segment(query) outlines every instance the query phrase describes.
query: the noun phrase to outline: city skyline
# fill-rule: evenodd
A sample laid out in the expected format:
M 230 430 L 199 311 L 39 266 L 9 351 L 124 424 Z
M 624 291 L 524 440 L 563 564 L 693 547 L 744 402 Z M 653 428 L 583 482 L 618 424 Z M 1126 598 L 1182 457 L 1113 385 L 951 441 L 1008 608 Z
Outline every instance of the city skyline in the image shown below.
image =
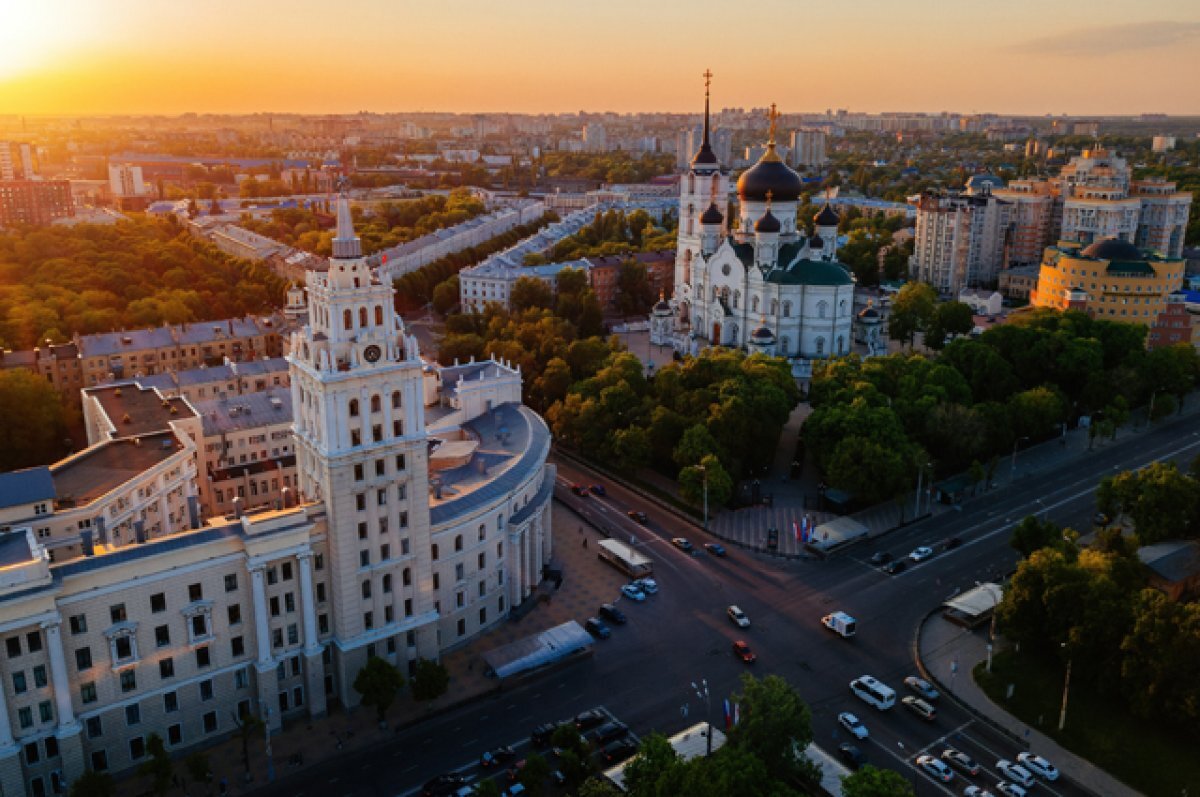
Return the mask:
M 880 0 L 847 7 L 797 7 L 782 0 L 769 0 L 738 16 L 730 5 L 711 1 L 644 5 L 618 0 L 599 8 L 579 3 L 551 4 L 536 0 L 515 4 L 500 15 L 483 0 L 458 0 L 451 4 L 393 4 L 377 0 L 352 0 L 332 15 L 326 4 L 264 0 L 234 13 L 199 4 L 143 5 L 120 0 L 17 0 L 0 32 L 0 107 L 10 114 L 67 115 L 287 112 L 303 113 L 400 112 L 692 112 L 700 105 L 700 72 L 714 70 L 714 107 L 762 107 L 776 101 L 786 112 L 819 112 L 831 107 L 863 111 L 987 112 L 1030 115 L 1200 114 L 1200 102 L 1169 76 L 1200 72 L 1200 15 L 1182 0 L 1144 2 L 1134 23 L 1120 9 L 1071 0 L 1046 8 L 1027 0 L 992 8 L 913 2 L 901 17 Z M 753 29 L 785 32 L 776 46 L 754 43 Z

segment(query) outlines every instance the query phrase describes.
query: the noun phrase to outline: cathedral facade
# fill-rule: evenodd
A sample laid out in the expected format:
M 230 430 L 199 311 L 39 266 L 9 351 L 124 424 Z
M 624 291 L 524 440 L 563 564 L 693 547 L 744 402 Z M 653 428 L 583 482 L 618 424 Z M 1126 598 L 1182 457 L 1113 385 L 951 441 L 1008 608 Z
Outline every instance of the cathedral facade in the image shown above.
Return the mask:
M 803 186 L 801 178 L 776 153 L 774 108 L 766 153 L 737 179 L 737 208 L 729 209 L 729 174 L 715 155 L 710 144 L 709 101 L 706 88 L 704 137 L 681 182 L 674 295 L 660 300 L 650 315 L 651 342 L 690 355 L 710 346 L 727 346 L 801 361 L 850 353 L 852 342 L 854 281 L 848 269 L 836 261 L 838 215 L 827 203 L 815 217 L 816 234 L 808 237 L 797 225 L 797 208 Z

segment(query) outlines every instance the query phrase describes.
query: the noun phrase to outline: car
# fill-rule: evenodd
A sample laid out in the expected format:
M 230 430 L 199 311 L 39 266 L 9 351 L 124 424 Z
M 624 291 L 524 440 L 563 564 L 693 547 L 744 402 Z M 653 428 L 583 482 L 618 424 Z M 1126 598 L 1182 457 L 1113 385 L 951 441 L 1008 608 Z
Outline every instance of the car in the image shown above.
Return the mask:
M 1035 785 L 1036 782 L 1029 770 L 1019 764 L 1014 763 L 1005 759 L 997 760 L 996 769 L 1000 772 L 1009 780 L 1024 788 L 1029 788 Z
M 611 635 L 611 629 L 607 626 L 598 618 L 592 617 L 585 622 L 585 629 L 591 634 L 598 639 L 608 639 Z
M 936 717 L 936 710 L 931 704 L 920 698 L 912 696 L 906 696 L 901 700 L 905 707 L 926 721 L 933 721 Z
M 864 752 L 858 747 L 849 743 L 841 743 L 838 748 L 838 755 L 846 764 L 855 769 L 859 768 L 866 764 L 867 758 Z
M 740 608 L 736 605 L 732 605 L 727 608 L 727 615 L 734 624 L 741 628 L 748 628 L 750 625 L 750 620 Z
M 588 489 L 585 485 L 577 484 L 572 484 L 570 488 L 571 492 L 580 497 L 587 497 L 589 494 Z
M 1038 777 L 1044 780 L 1051 782 L 1056 781 L 1059 775 L 1058 771 L 1054 765 L 1044 758 L 1038 755 L 1028 752 L 1023 752 L 1018 754 L 1017 759 L 1018 763 Z
M 933 549 L 927 546 L 919 546 L 912 551 L 908 556 L 909 560 L 915 563 L 920 563 L 932 557 L 934 553 Z
M 952 781 L 954 776 L 952 770 L 944 763 L 940 760 L 930 755 L 921 755 L 916 760 L 916 765 L 929 776 L 942 783 L 948 783 Z
M 735 655 L 746 663 L 752 663 L 756 661 L 756 656 L 746 642 L 741 640 L 733 642 L 732 648 Z
M 869 564 L 876 566 L 882 566 L 892 561 L 894 557 L 890 553 L 882 551 L 877 551 L 870 556 L 868 560 Z
M 638 744 L 629 738 L 622 738 L 608 744 L 602 749 L 602 753 L 607 763 L 613 764 L 618 763 L 630 757 L 636 753 L 638 749 Z
M 989 791 L 979 786 L 971 785 L 966 788 L 964 792 L 964 797 L 994 797 L 994 795 Z
M 441 795 L 449 795 L 468 784 L 468 777 L 455 773 L 446 773 L 435 777 L 425 783 L 422 790 L 423 797 L 437 797 Z
M 576 728 L 581 731 L 585 731 L 589 729 L 603 724 L 609 720 L 608 715 L 598 709 L 593 708 L 582 712 L 576 715 L 574 719 L 574 723 Z
M 906 568 L 906 563 L 902 560 L 895 560 L 885 565 L 882 569 L 886 574 L 894 575 L 904 571 Z
M 611 603 L 606 603 L 601 605 L 598 612 L 599 616 L 612 622 L 617 625 L 624 625 L 627 621 L 627 617 Z
M 648 595 L 657 593 L 659 589 L 657 582 L 652 578 L 648 577 L 644 577 L 631 582 L 640 588 L 642 592 Z
M 634 510 L 628 510 L 627 516 L 640 524 L 644 525 L 648 524 L 648 516 L 644 511 Z
M 952 747 L 948 747 L 942 751 L 941 756 L 942 760 L 965 773 L 972 776 L 977 776 L 980 772 L 980 766 L 966 754 Z
M 607 496 L 606 489 L 603 485 L 598 484 L 594 484 L 589 487 L 591 493 L 597 496 L 602 497 Z
M 627 734 L 628 730 L 627 726 L 623 723 L 618 721 L 610 721 L 600 726 L 593 736 L 599 746 L 601 746 L 617 739 Z
M 927 701 L 934 701 L 938 699 L 939 693 L 928 681 L 916 676 L 909 676 L 904 679 L 904 684 L 911 690 Z
M 558 727 L 558 723 L 543 723 L 535 728 L 532 732 L 530 738 L 533 745 L 537 747 L 542 747 L 548 745 L 553 734 Z
M 623 596 L 637 602 L 642 602 L 646 600 L 646 595 L 640 587 L 634 583 L 622 585 L 620 590 Z
M 1027 797 L 1027 790 L 1016 784 L 1005 781 L 1001 781 L 997 783 L 996 789 L 999 794 L 1008 797 Z
M 856 715 L 850 712 L 840 712 L 837 717 L 837 722 L 857 739 L 862 740 L 868 738 L 869 734 L 868 729 L 861 722 Z
M 727 557 L 727 551 L 721 544 L 715 543 L 705 543 L 703 547 L 709 553 L 718 557 Z
M 498 767 L 501 763 L 514 759 L 516 754 L 513 748 L 509 746 L 504 746 L 485 753 L 481 756 L 479 764 L 484 768 Z
M 680 537 L 671 538 L 671 543 L 680 550 L 686 553 L 692 553 L 695 547 L 686 538 Z
M 528 793 L 526 787 L 521 783 L 513 783 L 502 793 L 502 797 L 520 797 Z M 474 794 L 478 792 L 472 791 L 471 794 Z
M 962 541 L 961 538 L 955 536 L 949 538 L 944 541 L 943 545 L 946 550 L 952 550 L 962 545 Z

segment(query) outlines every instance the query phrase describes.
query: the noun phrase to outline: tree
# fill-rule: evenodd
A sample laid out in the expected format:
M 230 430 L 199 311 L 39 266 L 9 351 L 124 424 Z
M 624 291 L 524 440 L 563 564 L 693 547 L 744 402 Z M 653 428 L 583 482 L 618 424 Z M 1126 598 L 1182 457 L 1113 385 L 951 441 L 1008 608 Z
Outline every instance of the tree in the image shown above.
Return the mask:
M 867 765 L 852 774 L 842 779 L 842 794 L 846 797 L 915 797 L 915 792 L 911 783 L 897 772 L 886 769 L 879 769 L 871 765 Z
M 353 688 L 360 694 L 363 705 L 376 708 L 378 722 L 382 725 L 386 722 L 386 712 L 395 699 L 397 693 L 404 685 L 404 679 L 398 668 L 383 659 L 372 655 L 355 677 Z
M 417 663 L 412 686 L 413 697 L 418 700 L 430 702 L 444 694 L 447 690 L 449 683 L 449 673 L 445 666 L 437 661 L 426 659 L 420 659 Z
M 1061 396 L 1052 389 L 1045 387 L 1038 387 L 1016 394 L 1009 402 L 1013 428 L 1021 435 L 1035 440 L 1044 439 L 1050 436 L 1066 418 L 1066 406 Z
M 1026 517 L 1014 527 L 1013 533 L 1010 539 L 1010 546 L 1015 549 L 1024 557 L 1029 557 L 1033 552 L 1054 544 L 1062 539 L 1062 530 L 1055 524 L 1049 521 L 1040 521 L 1035 516 L 1031 515 Z
M 623 792 L 618 789 L 607 778 L 596 776 L 589 779 L 582 783 L 577 793 L 579 797 L 622 797 Z
M 553 306 L 553 297 L 550 287 L 543 281 L 535 277 L 526 277 L 522 276 L 516 280 L 512 287 L 508 303 L 515 313 L 532 308 L 547 309 Z
M 680 763 L 679 757 L 667 738 L 659 733 L 653 733 L 642 740 L 637 757 L 625 768 L 625 790 L 633 797 L 656 797 L 659 793 L 658 785 L 673 767 Z
M 633 471 L 644 466 L 649 463 L 651 455 L 649 437 L 646 431 L 642 428 L 634 426 L 626 429 L 619 429 L 613 432 L 612 448 L 615 458 L 622 468 L 628 471 Z
M 525 759 L 525 765 L 520 769 L 518 780 L 533 797 L 543 793 L 545 782 L 551 774 L 551 768 L 545 757 L 537 753 L 531 753 Z
M 1155 462 L 1140 470 L 1124 472 L 1112 479 L 1103 481 L 1098 493 L 1098 500 L 1107 508 L 1126 515 L 1133 521 L 1140 541 L 1147 546 L 1164 540 L 1200 536 L 1200 482 L 1186 474 L 1180 472 L 1174 462 Z
M 171 758 L 165 749 L 165 745 L 161 737 L 156 733 L 151 733 L 146 742 L 146 748 L 149 758 L 140 765 L 138 769 L 139 774 L 150 777 L 152 781 L 152 788 L 155 794 L 165 795 L 172 783 L 173 768 Z
M 106 772 L 98 772 L 88 769 L 70 785 L 69 797 L 116 797 L 116 785 L 112 776 Z
M 551 737 L 551 746 L 560 751 L 558 758 L 559 770 L 563 773 L 566 789 L 571 790 L 582 784 L 592 771 L 591 760 L 591 748 L 575 727 L 569 724 L 565 724 L 555 729 Z
M 262 720 L 252 713 L 243 710 L 235 719 L 238 730 L 237 736 L 241 743 L 243 764 L 245 776 L 247 783 L 251 776 L 250 768 L 249 745 L 251 739 L 256 738 L 263 733 L 265 725 Z
M 66 435 L 66 416 L 61 397 L 49 382 L 40 376 L 22 368 L 0 370 L 0 416 L 6 420 L 0 429 L 0 472 L 51 463 L 64 453 L 63 441 Z
M 711 433 L 704 425 L 696 424 L 685 431 L 673 453 L 674 462 L 681 467 L 689 467 L 701 463 L 706 457 L 717 454 L 717 444 Z
M 908 490 L 913 481 L 911 458 L 906 456 L 906 449 L 897 450 L 865 437 L 851 436 L 843 439 L 835 445 L 826 470 L 826 479 L 830 485 L 850 493 L 856 500 L 872 503 L 892 498 Z
M 456 275 L 438 284 L 434 289 L 432 296 L 432 303 L 434 311 L 440 315 L 444 316 L 459 303 L 460 295 L 460 288 L 459 277 Z
M 893 340 L 908 341 L 911 348 L 916 333 L 925 329 L 932 319 L 936 304 L 937 296 L 931 285 L 918 282 L 911 282 L 905 284 L 897 294 L 893 302 L 889 322 L 889 335 Z
M 483 779 L 476 783 L 470 793 L 475 797 L 503 797 L 504 792 L 495 780 L 487 779 Z
M 645 265 L 633 259 L 626 259 L 620 264 L 617 279 L 617 292 L 615 297 L 618 310 L 625 316 L 642 315 L 648 313 L 654 301 L 653 291 Z
M 740 720 L 729 733 L 727 745 L 734 749 L 749 752 L 761 760 L 772 777 L 792 785 L 811 779 L 812 772 L 811 765 L 798 754 L 812 742 L 811 712 L 795 690 L 781 676 L 769 675 L 760 680 L 745 672 L 741 677 L 742 692 L 734 696 L 734 700 L 740 707 Z
M 707 494 L 707 504 L 711 513 L 713 507 L 721 506 L 727 503 L 733 494 L 733 482 L 718 458 L 711 454 L 705 456 L 698 465 L 686 467 L 680 471 L 678 479 L 681 497 L 693 505 L 699 507 L 703 505 Z
M 941 350 L 944 346 L 947 338 L 966 335 L 974 329 L 974 321 L 973 312 L 970 306 L 957 300 L 938 304 L 931 317 L 925 337 L 925 344 L 936 350 Z

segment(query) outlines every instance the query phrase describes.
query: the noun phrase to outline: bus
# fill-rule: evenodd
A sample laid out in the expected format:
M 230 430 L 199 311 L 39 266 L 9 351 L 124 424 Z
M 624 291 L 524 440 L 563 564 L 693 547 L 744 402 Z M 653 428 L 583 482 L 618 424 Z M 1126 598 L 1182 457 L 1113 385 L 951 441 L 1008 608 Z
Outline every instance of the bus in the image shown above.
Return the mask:
M 608 563 L 631 578 L 640 578 L 650 576 L 654 570 L 650 559 L 634 550 L 630 545 L 611 539 L 604 539 L 597 542 L 598 552 L 598 558 Z
M 895 691 L 877 679 L 869 675 L 864 675 L 850 682 L 850 689 L 853 694 L 879 710 L 886 710 L 894 706 L 896 695 Z

